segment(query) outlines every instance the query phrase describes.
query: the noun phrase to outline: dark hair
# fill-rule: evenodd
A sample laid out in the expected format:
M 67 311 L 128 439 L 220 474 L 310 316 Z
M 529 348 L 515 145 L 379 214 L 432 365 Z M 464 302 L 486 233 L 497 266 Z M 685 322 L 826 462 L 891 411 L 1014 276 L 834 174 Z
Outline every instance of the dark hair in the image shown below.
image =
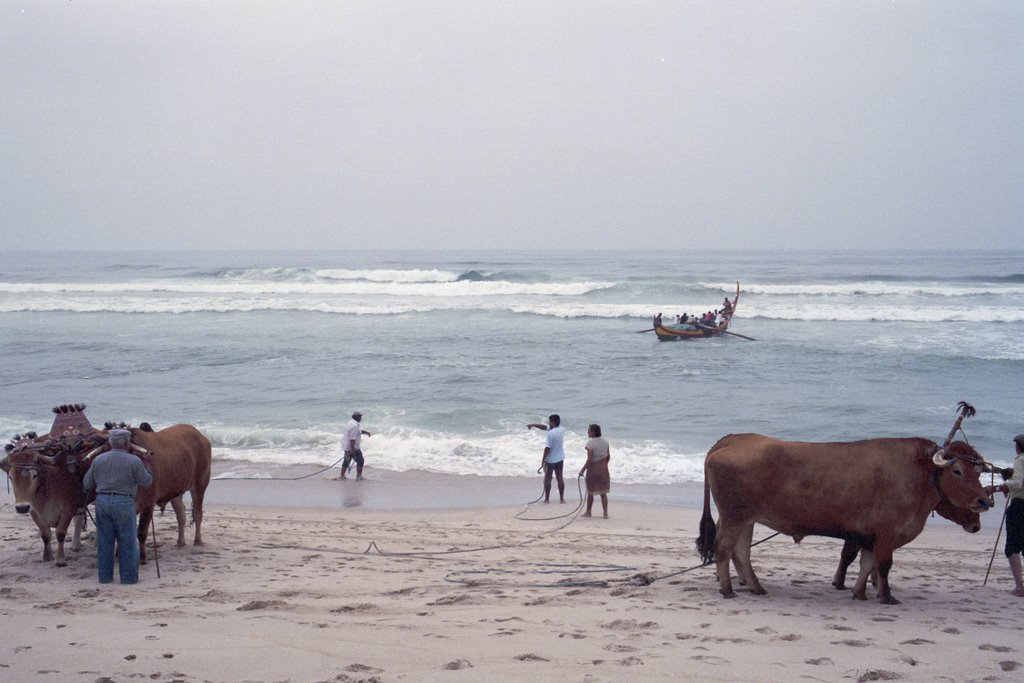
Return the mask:
M 549 416 L 549 420 L 555 424 L 557 426 L 561 425 L 560 424 L 560 416 L 557 414 L 553 414 Z
M 600 425 L 594 423 L 589 425 L 589 428 L 593 433 L 595 437 L 601 437 L 602 433 Z
M 1017 434 L 1013 440 L 1018 450 L 1024 452 L 1024 434 Z

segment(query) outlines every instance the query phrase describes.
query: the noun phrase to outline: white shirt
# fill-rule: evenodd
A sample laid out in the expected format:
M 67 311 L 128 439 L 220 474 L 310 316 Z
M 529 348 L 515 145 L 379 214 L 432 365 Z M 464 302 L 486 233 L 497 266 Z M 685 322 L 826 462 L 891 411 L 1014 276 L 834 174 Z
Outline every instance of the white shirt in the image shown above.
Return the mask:
M 1014 473 L 1012 477 L 1005 482 L 1008 489 L 1008 496 L 1015 498 L 1024 499 L 1024 454 L 1018 454 L 1015 458 L 1013 467 Z
M 361 430 L 360 423 L 353 418 L 348 423 L 345 430 L 343 444 L 343 451 L 353 450 L 350 447 L 351 442 L 354 442 L 354 450 L 361 450 Z

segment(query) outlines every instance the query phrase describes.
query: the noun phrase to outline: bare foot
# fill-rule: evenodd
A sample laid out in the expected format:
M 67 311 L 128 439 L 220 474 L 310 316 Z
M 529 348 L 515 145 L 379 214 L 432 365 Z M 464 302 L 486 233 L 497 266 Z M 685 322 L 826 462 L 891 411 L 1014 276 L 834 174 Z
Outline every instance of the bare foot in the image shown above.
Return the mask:
M 603 516 L 604 519 L 608 519 L 609 517 L 607 513 L 606 512 Z
M 586 512 L 582 514 L 581 517 L 590 517 L 592 516 L 590 512 Z
M 1010 592 L 1012 593 L 1011 594 L 1018 597 L 1024 597 L 1024 588 L 1019 587 Z
M 562 504 L 565 504 L 567 502 L 564 498 L 560 500 L 561 505 Z
M 347 480 L 347 477 L 344 475 L 342 475 L 338 477 L 334 480 Z
M 361 481 L 365 478 L 361 475 L 358 475 L 356 479 L 357 481 Z

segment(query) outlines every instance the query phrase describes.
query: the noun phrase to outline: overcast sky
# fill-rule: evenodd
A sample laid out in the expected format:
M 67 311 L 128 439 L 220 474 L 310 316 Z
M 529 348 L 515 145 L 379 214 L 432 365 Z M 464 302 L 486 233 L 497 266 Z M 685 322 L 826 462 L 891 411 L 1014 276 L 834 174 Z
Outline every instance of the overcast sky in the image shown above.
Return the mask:
M 1024 2 L 870 0 L 828 1 L 541 0 L 174 1 L 0 1 L 0 235 L 7 250 L 63 246 L 143 248 L 696 248 L 725 246 L 807 248 L 1020 248 L 1024 224 Z

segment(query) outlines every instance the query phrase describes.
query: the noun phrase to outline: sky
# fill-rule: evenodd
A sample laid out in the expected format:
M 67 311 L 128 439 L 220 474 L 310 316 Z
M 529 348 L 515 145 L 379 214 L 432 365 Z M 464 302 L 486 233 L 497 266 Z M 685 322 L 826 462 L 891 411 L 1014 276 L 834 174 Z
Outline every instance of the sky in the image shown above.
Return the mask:
M 1020 248 L 1024 224 L 1024 2 L 878 0 L 737 1 L 633 0 L 295 0 L 193 1 L 1 0 L 0 5 L 0 237 L 6 249 L 697 249 L 726 247 L 798 249 Z

